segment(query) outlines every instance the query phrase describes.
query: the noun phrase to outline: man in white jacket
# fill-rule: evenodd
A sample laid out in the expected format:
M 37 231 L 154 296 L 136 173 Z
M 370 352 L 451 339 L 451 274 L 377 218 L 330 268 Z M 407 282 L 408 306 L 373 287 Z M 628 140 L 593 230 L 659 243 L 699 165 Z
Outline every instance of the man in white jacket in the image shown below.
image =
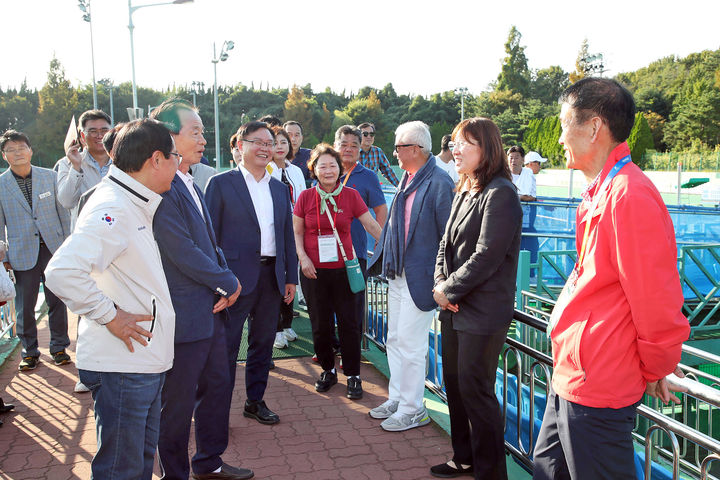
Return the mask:
M 94 402 L 98 450 L 92 462 L 92 474 L 95 479 L 124 478 L 151 479 L 158 436 L 161 403 L 160 396 L 166 372 L 172 367 L 175 316 L 158 248 L 153 235 L 153 216 L 162 199 L 159 194 L 168 190 L 177 169 L 179 157 L 168 129 L 157 121 L 145 119 L 128 123 L 117 134 L 112 153 L 114 163 L 82 210 L 73 233 L 58 250 L 45 271 L 47 283 L 75 314 L 80 315 L 76 361 L 81 382 L 91 389 Z

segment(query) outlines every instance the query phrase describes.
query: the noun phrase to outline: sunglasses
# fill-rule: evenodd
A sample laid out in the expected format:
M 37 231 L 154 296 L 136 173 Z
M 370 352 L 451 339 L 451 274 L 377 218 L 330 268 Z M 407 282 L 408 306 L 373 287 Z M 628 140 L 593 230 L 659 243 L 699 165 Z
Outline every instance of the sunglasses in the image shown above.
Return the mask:
M 368 131 L 362 132 L 362 134 L 364 137 L 373 137 L 375 136 L 375 132 L 366 132 Z

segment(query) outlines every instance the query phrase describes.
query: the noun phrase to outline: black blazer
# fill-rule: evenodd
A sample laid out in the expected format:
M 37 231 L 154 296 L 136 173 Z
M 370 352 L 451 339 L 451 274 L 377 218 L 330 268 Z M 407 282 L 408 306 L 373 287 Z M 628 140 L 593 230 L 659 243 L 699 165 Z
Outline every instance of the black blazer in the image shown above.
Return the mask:
M 454 329 L 477 335 L 493 334 L 508 328 L 513 316 L 517 267 L 522 225 L 522 211 L 516 188 L 510 180 L 496 175 L 482 192 L 476 193 L 457 194 L 454 200 L 451 213 L 437 255 L 435 271 L 435 284 L 445 281 L 444 292 L 450 302 L 459 306 L 458 314 L 447 310 L 442 311 L 440 318 L 445 321 L 451 321 Z M 469 208 L 460 213 L 461 205 L 466 197 L 470 203 Z

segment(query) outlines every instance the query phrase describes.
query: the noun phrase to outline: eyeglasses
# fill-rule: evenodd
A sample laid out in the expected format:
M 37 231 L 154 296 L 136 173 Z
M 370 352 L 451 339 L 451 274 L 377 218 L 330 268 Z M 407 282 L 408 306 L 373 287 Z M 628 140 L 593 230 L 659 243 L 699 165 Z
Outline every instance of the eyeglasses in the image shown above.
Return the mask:
M 23 145 L 16 148 L 3 150 L 3 153 L 7 155 L 12 155 L 18 153 L 22 153 L 30 149 L 27 145 Z
M 456 149 L 462 149 L 469 145 L 477 146 L 476 144 L 469 142 L 457 141 L 459 142 L 450 142 L 448 143 L 448 147 L 452 152 Z
M 375 137 L 375 132 L 373 132 L 363 131 L 362 134 L 365 137 Z
M 397 152 L 399 151 L 399 148 L 408 147 L 419 146 L 416 144 L 402 144 L 398 145 L 395 145 L 394 147 L 394 151 Z
M 88 130 L 84 130 L 84 131 L 86 135 L 95 136 L 103 136 L 111 130 L 109 128 L 95 129 L 97 128 L 92 128 Z
M 242 139 L 243 142 L 246 142 L 254 144 L 259 148 L 261 147 L 272 148 L 276 145 L 274 141 L 268 142 L 264 142 L 258 139 Z
M 177 158 L 178 164 L 182 163 L 182 160 L 183 158 L 181 154 L 174 152 L 169 152 L 169 155 L 176 156 Z

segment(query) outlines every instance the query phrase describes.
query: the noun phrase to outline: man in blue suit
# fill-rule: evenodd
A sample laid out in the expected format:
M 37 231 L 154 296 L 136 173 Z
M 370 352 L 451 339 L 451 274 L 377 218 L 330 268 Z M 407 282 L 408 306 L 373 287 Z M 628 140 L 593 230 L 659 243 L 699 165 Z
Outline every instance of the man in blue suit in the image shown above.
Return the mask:
M 57 173 L 51 170 L 32 166 L 31 161 L 33 152 L 27 135 L 13 130 L 8 130 L 0 136 L 0 152 L 10 168 L 0 175 L 0 240 L 7 242 L 9 249 L 3 264 L 7 270 L 14 269 L 16 283 L 17 334 L 23 345 L 22 360 L 18 368 L 21 372 L 35 369 L 40 355 L 38 348 L 36 320 L 34 313 L 40 282 L 45 282 L 44 270 L 53 254 L 70 233 L 70 214 L 58 201 L 56 183 Z M 49 308 L 50 350 L 54 363 L 59 365 L 68 364 L 71 360 L 65 350 L 69 344 L 66 306 L 50 289 L 44 287 L 45 298 Z
M 436 306 L 433 296 L 433 271 L 438 248 L 451 210 L 454 186 L 450 177 L 436 165 L 436 159 L 431 153 L 431 136 L 427 125 L 418 121 L 401 124 L 396 130 L 395 155 L 405 173 L 391 207 L 390 214 L 368 268 L 377 263 L 388 280 L 388 333 L 386 342 L 388 362 L 390 370 L 389 399 L 369 412 L 371 417 L 384 420 L 380 426 L 386 431 L 401 431 L 429 424 L 430 420 L 423 402 L 426 357 L 428 350 L 428 334 Z
M 226 307 L 234 303 L 241 292 L 240 282 L 228 268 L 223 253 L 217 246 L 209 214 L 202 193 L 189 174 L 190 167 L 199 163 L 205 144 L 202 121 L 193 106 L 184 100 L 170 99 L 154 109 L 151 116 L 169 127 L 176 147 L 179 166 L 169 191 L 165 192 L 154 218 L 153 227 L 176 316 L 174 344 L 175 353 L 173 367 L 168 373 L 163 387 L 158 450 L 164 480 L 187 479 L 189 475 L 188 446 L 191 420 L 194 413 L 197 451 L 192 460 L 193 477 L 197 479 L 244 479 L 253 477 L 253 471 L 229 466 L 222 461 L 221 456 L 227 447 L 231 387 L 227 362 L 224 354 L 226 347 Z
M 278 423 L 280 417 L 269 409 L 263 399 L 266 388 L 280 306 L 279 297 L 288 304 L 293 301 L 298 278 L 297 258 L 292 224 L 290 195 L 287 186 L 271 176 L 265 168 L 273 157 L 274 135 L 266 123 L 254 121 L 242 125 L 237 132 L 237 147 L 242 153 L 242 159 L 238 167 L 211 178 L 206 190 L 206 199 L 218 242 L 225 253 L 228 265 L 244 287 L 236 303 L 229 308 L 231 319 L 228 335 L 228 351 L 232 384 L 234 383 L 238 353 L 245 321 L 249 317 L 249 345 L 246 366 L 246 400 L 243 416 L 255 419 L 264 424 Z

